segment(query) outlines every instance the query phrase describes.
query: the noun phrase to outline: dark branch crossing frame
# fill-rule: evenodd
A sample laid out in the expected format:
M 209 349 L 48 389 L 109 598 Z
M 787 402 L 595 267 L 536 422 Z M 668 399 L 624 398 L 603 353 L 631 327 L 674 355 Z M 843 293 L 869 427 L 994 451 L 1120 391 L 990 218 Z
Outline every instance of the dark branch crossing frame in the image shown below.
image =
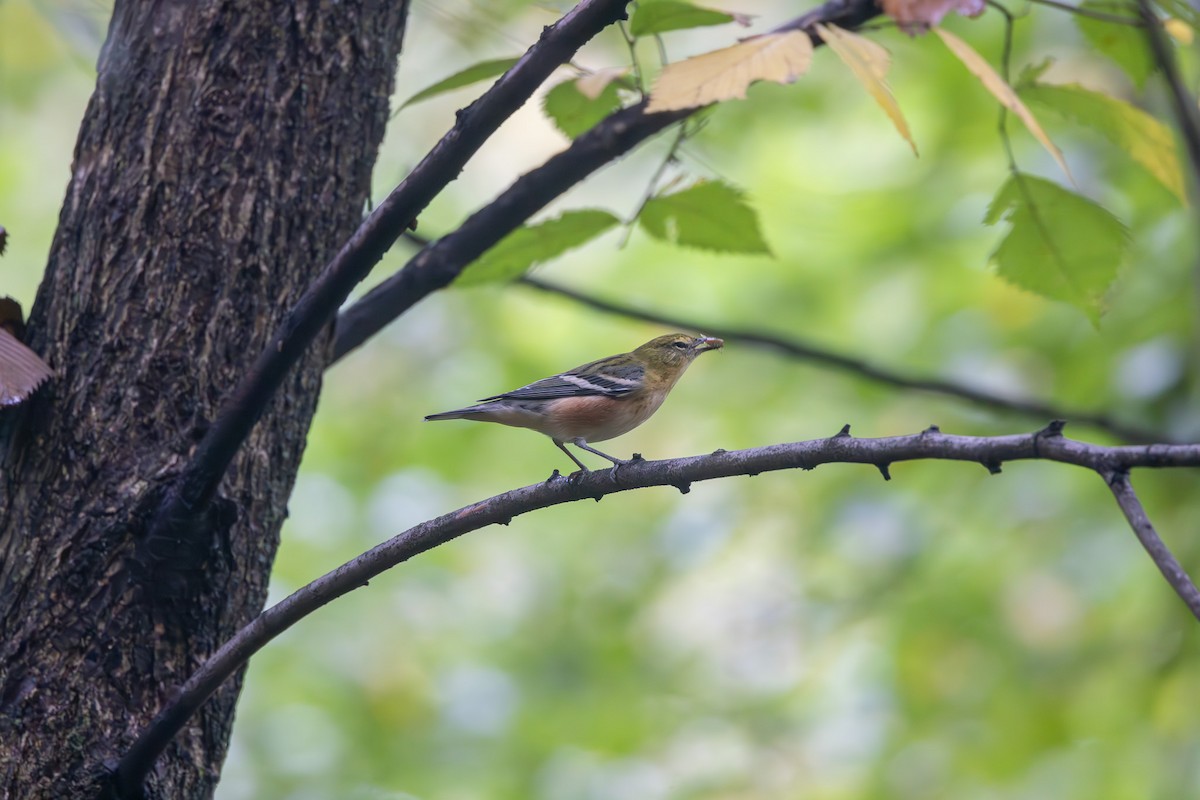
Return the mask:
M 636 461 L 623 467 L 569 479 L 554 476 L 546 482 L 507 493 L 422 524 L 350 562 L 257 617 L 219 649 L 166 704 L 113 769 L 109 789 L 118 797 L 139 797 L 151 768 L 175 735 L 227 678 L 268 640 L 316 608 L 363 583 L 373 575 L 463 533 L 550 505 L 656 485 L 673 485 L 686 492 L 692 481 L 837 462 L 874 464 L 887 478 L 889 465 L 897 461 L 935 458 L 975 461 L 996 472 L 1005 460 L 1044 459 L 1086 467 L 1103 476 L 1143 545 L 1194 614 L 1200 619 L 1200 594 L 1155 533 L 1127 478 L 1130 468 L 1200 467 L 1200 445 L 1160 445 L 1104 448 L 1062 438 L 1059 424 L 1031 435 L 985 438 L 947 436 L 934 429 L 913 436 L 871 440 L 853 439 L 847 429 L 829 439 L 657 462 Z M 359 228 L 287 314 L 256 362 L 240 381 L 155 509 L 147 509 L 147 540 L 170 541 L 183 548 L 209 548 L 219 484 L 289 374 L 321 336 L 340 303 L 504 119 L 522 104 L 545 78 L 597 32 L 624 15 L 624 2 L 586 0 L 546 31 L 540 41 L 480 99 L 459 114 L 458 123 Z M 386 314 L 378 314 L 367 304 L 346 314 L 335 350 L 340 357 L 425 296 L 450 284 L 473 259 L 572 185 L 691 112 L 647 115 L 641 105 L 618 112 L 574 143 L 570 149 L 523 178 L 458 230 L 423 251 L 385 284 Z M 871 0 L 833 0 L 776 30 L 809 30 L 818 21 L 854 29 L 880 13 Z

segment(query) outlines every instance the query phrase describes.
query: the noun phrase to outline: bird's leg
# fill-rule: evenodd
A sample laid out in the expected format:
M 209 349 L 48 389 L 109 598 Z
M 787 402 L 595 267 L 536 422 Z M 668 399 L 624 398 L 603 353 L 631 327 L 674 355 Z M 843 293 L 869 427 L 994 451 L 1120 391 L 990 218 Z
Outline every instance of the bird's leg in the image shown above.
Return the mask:
M 582 437 L 578 437 L 570 441 L 575 446 L 599 456 L 613 463 L 616 468 L 629 463 L 629 461 L 617 458 L 602 452 L 588 445 Z
M 573 454 L 566 448 L 563 442 L 557 439 L 552 439 L 555 445 L 565 453 L 580 469 L 584 473 L 590 472 L 590 469 L 585 465 Z

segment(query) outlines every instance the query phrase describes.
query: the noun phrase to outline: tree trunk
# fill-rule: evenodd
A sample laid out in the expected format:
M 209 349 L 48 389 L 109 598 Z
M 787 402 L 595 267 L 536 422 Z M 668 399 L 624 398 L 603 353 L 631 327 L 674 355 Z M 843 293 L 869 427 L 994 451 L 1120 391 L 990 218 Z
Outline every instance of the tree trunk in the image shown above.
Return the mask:
M 144 523 L 226 395 L 302 291 L 358 223 L 384 128 L 408 3 L 385 0 L 118 0 L 99 64 L 97 86 L 82 124 L 60 223 L 30 322 L 30 345 L 55 368 L 57 377 L 16 420 L 8 410 L 0 451 L 0 796 L 18 798 L 95 797 L 111 764 L 179 683 L 223 641 L 261 609 L 289 495 L 319 391 L 326 347 L 309 354 L 273 403 L 225 478 L 218 507 L 199 545 L 146 540 Z M 195 798 L 211 796 L 227 746 L 239 681 L 214 697 L 162 758 L 147 788 L 151 797 Z

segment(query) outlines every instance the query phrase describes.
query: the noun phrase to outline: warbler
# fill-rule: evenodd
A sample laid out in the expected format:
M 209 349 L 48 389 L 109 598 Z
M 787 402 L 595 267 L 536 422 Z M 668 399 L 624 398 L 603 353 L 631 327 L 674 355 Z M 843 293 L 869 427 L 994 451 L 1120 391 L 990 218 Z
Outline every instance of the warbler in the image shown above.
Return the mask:
M 493 422 L 515 427 L 529 428 L 546 435 L 584 472 L 590 471 L 564 444 L 569 443 L 619 465 L 629 463 L 595 449 L 588 444 L 611 439 L 628 432 L 644 422 L 656 411 L 687 368 L 700 353 L 721 348 L 724 342 L 718 338 L 675 333 L 654 338 L 631 352 L 602 358 L 514 390 L 482 399 L 477 405 L 426 416 L 425 421 L 460 419 Z

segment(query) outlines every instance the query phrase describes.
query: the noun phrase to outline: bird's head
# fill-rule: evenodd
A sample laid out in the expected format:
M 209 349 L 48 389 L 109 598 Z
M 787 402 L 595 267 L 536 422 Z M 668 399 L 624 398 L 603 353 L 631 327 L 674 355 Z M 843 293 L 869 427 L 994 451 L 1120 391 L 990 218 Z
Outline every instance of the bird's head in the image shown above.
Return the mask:
M 659 367 L 678 369 L 685 367 L 702 352 L 719 349 L 723 346 L 723 340 L 714 337 L 700 336 L 692 336 L 680 333 L 676 333 L 658 337 L 642 345 L 634 352 L 647 363 Z

